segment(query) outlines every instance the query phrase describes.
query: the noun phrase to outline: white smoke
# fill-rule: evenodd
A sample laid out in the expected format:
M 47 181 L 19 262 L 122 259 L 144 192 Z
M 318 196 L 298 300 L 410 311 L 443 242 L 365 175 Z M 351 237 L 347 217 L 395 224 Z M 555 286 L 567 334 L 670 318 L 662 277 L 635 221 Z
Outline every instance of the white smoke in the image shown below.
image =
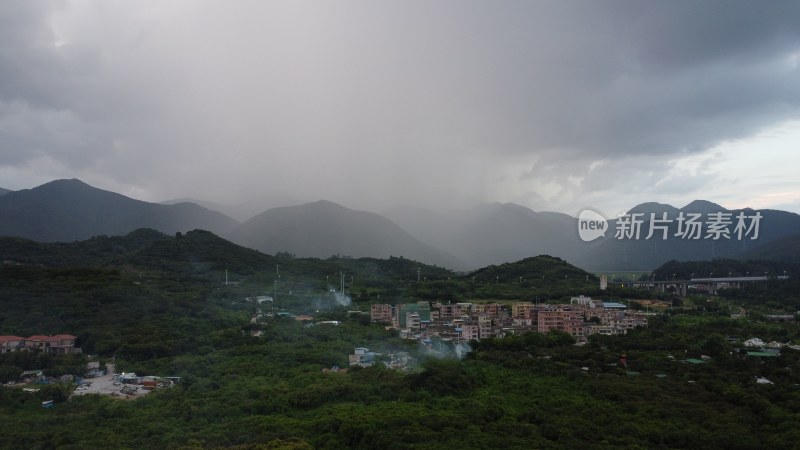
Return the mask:
M 427 356 L 442 359 L 454 358 L 463 359 L 472 349 L 468 343 L 455 343 L 448 341 L 443 341 L 439 339 L 434 338 L 426 343 L 420 342 L 419 346 L 421 351 Z
M 335 302 L 336 302 L 338 306 L 340 306 L 344 307 L 352 305 L 352 300 L 350 296 L 344 293 L 340 292 L 335 292 L 334 295 Z
M 472 350 L 471 346 L 467 343 L 456 343 L 454 346 L 454 351 L 458 359 L 463 359 L 466 355 L 468 353 L 472 351 Z
M 348 307 L 352 305 L 352 299 L 349 295 L 345 293 L 335 289 L 331 286 L 328 286 L 328 290 L 332 295 L 335 302 L 336 303 L 332 306 Z

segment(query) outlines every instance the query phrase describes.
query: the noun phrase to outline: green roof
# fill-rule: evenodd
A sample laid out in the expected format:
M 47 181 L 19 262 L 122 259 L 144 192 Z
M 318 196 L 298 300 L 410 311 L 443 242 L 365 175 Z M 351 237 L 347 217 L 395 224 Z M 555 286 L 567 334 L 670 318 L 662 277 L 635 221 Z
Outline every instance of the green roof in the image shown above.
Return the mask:
M 747 352 L 748 356 L 765 357 L 775 357 L 779 356 L 779 354 L 775 352 L 755 351 L 749 351 Z
M 696 364 L 705 364 L 709 362 L 705 360 L 696 358 L 690 358 L 685 360 L 687 363 Z

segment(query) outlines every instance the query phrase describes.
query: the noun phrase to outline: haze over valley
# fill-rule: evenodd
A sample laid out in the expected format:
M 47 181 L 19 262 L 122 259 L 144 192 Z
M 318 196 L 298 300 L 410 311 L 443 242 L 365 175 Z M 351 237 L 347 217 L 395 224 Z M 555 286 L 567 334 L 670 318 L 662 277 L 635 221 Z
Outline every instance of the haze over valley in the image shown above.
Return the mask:
M 221 205 L 182 202 L 168 205 L 144 202 L 92 187 L 78 180 L 55 180 L 33 189 L 7 193 L 0 197 L 0 235 L 22 237 L 44 242 L 82 240 L 97 235 L 123 235 L 140 228 L 151 228 L 170 234 L 198 229 L 208 230 L 239 244 L 270 254 L 284 252 L 303 257 L 327 258 L 333 255 L 384 258 L 400 256 L 460 271 L 466 271 L 543 254 L 556 256 L 591 271 L 647 271 L 671 259 L 680 261 L 739 257 L 781 238 L 796 239 L 800 228 L 800 216 L 789 211 L 763 210 L 758 239 L 682 239 L 676 236 L 676 224 L 671 225 L 668 239 L 614 239 L 616 219 L 610 220 L 605 238 L 585 243 L 579 238 L 577 218 L 562 213 L 540 212 L 515 204 L 480 204 L 471 208 L 437 212 L 415 207 L 394 208 L 381 214 L 356 210 L 325 200 L 297 205 L 271 208 L 240 222 L 210 208 Z M 708 201 L 695 201 L 682 208 L 654 203 L 641 204 L 630 209 L 629 214 L 641 214 L 646 220 L 650 213 L 665 214 L 726 212 L 732 215 L 746 210 L 729 210 Z

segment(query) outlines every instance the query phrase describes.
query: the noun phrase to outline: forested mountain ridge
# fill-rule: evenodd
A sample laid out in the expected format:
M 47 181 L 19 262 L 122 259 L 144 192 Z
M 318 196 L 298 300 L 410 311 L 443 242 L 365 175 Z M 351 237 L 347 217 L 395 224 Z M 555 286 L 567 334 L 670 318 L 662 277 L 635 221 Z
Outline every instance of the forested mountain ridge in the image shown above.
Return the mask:
M 95 188 L 76 179 L 53 181 L 35 188 L 11 192 L 0 197 L 0 236 L 22 237 L 43 242 L 67 242 L 86 239 L 99 235 L 123 235 L 139 228 L 153 228 L 169 234 L 200 228 L 220 233 L 226 232 L 236 226 L 237 222 L 222 214 L 191 203 L 182 203 L 174 205 L 163 205 L 135 200 L 116 193 Z

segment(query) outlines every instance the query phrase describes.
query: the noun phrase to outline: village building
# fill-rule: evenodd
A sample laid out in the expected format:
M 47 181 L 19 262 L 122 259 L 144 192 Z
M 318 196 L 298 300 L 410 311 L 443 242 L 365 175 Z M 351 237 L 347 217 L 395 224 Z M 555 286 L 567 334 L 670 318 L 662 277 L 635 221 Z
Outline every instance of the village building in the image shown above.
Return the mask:
M 635 328 L 647 326 L 647 313 L 628 310 L 626 305 L 616 302 L 605 302 L 585 296 L 572 297 L 569 304 L 545 304 L 539 305 L 529 302 L 514 302 L 510 306 L 497 303 L 478 304 L 474 303 L 458 303 L 424 302 L 402 305 L 375 304 L 371 306 L 371 321 L 378 323 L 391 323 L 400 330 L 400 337 L 406 339 L 427 340 L 434 336 L 447 341 L 460 342 L 531 332 L 547 333 L 554 330 L 570 334 L 579 342 L 585 342 L 591 334 L 612 335 L 622 335 Z
M 76 336 L 65 334 L 59 334 L 51 336 L 36 335 L 25 338 L 17 336 L 0 336 L 0 354 L 16 351 L 37 351 L 45 353 L 58 354 L 80 353 L 80 349 L 75 346 Z

